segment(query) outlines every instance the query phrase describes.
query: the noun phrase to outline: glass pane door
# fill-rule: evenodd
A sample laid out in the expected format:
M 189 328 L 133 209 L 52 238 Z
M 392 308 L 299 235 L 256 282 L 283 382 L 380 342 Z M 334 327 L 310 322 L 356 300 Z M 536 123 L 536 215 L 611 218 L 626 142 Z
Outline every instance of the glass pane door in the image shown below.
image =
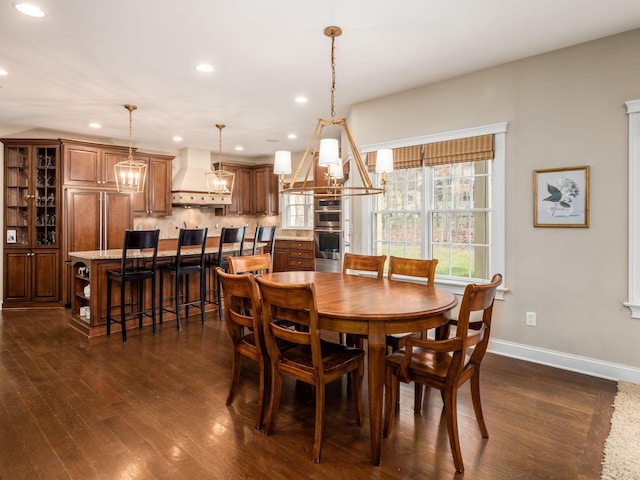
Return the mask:
M 9 147 L 6 152 L 8 157 L 5 160 L 6 169 L 5 173 L 7 186 L 5 203 L 6 207 L 5 230 L 5 241 L 7 246 L 16 245 L 29 246 L 29 232 L 28 228 L 30 223 L 28 203 L 29 195 L 29 170 L 30 164 L 29 147 L 19 147 Z
M 35 244 L 39 246 L 53 246 L 57 245 L 57 193 L 56 189 L 57 181 L 57 149 L 54 147 L 37 147 L 35 151 L 36 166 L 35 219 Z

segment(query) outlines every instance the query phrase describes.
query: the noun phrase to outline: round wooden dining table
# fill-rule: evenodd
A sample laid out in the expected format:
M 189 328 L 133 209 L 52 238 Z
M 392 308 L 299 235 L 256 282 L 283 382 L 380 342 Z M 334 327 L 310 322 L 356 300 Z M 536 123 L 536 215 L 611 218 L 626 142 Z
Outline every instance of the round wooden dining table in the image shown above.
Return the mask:
M 320 329 L 325 330 L 368 335 L 368 385 L 371 443 L 371 460 L 374 465 L 380 465 L 382 436 L 382 420 L 384 389 L 384 378 L 387 334 L 429 330 L 445 324 L 448 320 L 447 314 L 457 305 L 457 298 L 451 293 L 437 287 L 414 283 L 338 273 L 309 271 L 292 271 L 260 275 L 269 281 L 286 284 L 315 283 Z

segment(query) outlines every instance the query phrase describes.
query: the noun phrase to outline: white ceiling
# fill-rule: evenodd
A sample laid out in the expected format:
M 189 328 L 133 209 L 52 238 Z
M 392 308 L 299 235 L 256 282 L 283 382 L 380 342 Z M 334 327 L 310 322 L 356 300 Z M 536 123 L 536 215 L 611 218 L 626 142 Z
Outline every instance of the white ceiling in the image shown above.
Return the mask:
M 432 0 L 180 0 L 32 0 L 48 13 L 41 19 L 26 17 L 12 8 L 12 0 L 0 0 L 0 69 L 8 70 L 8 76 L 0 76 L 0 135 L 16 136 L 33 129 L 49 129 L 75 136 L 97 135 L 106 141 L 128 144 L 128 113 L 121 105 L 134 102 L 139 108 L 133 115 L 134 144 L 171 152 L 186 146 L 218 151 L 217 123 L 227 124 L 223 132 L 223 154 L 236 154 L 234 146 L 243 145 L 243 156 L 271 155 L 277 149 L 304 150 L 318 117 L 330 118 L 330 39 L 323 34 L 325 26 L 338 25 L 344 34 L 336 39 L 336 117 L 347 116 L 352 104 L 488 67 L 640 27 L 640 0 L 460 0 L 454 1 Z M 215 72 L 203 75 L 193 67 L 204 61 L 214 64 Z M 298 94 L 310 98 L 307 104 L 293 103 Z M 93 121 L 103 124 L 99 131 L 87 127 Z M 185 138 L 180 145 L 171 140 L 175 134 Z M 299 136 L 294 142 L 286 137 L 292 132 Z

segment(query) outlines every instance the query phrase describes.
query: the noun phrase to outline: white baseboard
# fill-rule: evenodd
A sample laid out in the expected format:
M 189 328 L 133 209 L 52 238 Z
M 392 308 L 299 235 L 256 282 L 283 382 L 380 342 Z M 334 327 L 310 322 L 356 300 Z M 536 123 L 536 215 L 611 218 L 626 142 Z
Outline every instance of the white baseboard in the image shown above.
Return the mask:
M 502 340 L 490 340 L 488 350 L 493 353 L 575 372 L 617 381 L 625 381 L 640 384 L 640 368 L 565 353 Z

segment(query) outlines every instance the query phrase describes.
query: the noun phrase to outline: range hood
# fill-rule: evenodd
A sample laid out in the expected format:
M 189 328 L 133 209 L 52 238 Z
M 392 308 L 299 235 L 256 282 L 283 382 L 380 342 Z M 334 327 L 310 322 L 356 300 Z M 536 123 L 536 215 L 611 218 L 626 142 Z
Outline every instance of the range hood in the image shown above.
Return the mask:
M 179 151 L 178 162 L 174 160 L 175 172 L 173 176 L 172 187 L 172 205 L 180 207 L 211 207 L 222 206 L 231 204 L 231 194 L 221 195 L 223 194 L 209 195 L 206 179 L 206 173 L 211 171 L 212 162 L 211 155 L 211 151 L 203 149 L 186 148 Z

